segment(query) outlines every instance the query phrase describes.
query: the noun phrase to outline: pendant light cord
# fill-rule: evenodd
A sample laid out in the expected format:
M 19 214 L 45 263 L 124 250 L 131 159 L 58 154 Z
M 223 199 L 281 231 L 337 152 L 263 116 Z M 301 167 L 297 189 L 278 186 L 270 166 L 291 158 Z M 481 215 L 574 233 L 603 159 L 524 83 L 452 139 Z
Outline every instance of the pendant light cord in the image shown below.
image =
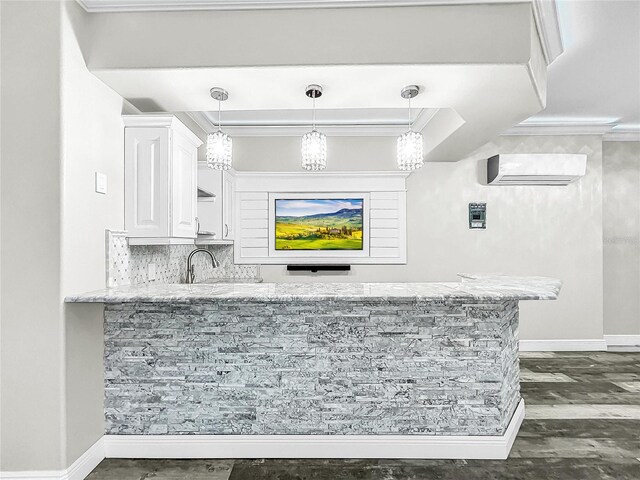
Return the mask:
M 218 100 L 218 131 L 221 131 L 221 101 L 219 97 Z
M 409 97 L 408 100 L 408 128 L 410 132 L 412 130 L 411 121 L 411 97 Z
M 312 130 L 316 131 L 316 106 L 315 104 L 316 100 L 316 96 L 315 92 L 313 92 L 312 97 L 312 102 L 313 100 L 312 106 L 313 104 L 312 111 L 312 123 L 313 127 Z

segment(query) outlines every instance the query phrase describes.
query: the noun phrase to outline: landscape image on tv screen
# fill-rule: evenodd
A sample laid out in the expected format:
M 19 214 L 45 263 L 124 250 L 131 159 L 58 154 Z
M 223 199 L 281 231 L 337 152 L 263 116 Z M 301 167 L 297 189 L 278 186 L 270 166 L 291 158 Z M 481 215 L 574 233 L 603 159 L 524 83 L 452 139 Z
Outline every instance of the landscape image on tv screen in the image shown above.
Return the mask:
M 275 250 L 363 250 L 363 199 L 348 199 L 275 199 Z

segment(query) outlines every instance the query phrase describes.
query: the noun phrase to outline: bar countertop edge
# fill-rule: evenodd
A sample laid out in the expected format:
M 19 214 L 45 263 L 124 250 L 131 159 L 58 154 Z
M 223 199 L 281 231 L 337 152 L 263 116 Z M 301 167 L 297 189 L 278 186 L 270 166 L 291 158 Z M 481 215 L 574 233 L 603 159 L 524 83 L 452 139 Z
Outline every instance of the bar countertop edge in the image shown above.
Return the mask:
M 235 300 L 277 302 L 297 300 L 318 301 L 423 301 L 463 300 L 482 301 L 523 300 L 556 300 L 563 284 L 560 279 L 536 276 L 514 276 L 502 274 L 462 274 L 461 282 L 399 283 L 249 283 L 149 284 L 120 286 L 67 296 L 65 303 L 106 303 L 110 304 L 146 302 L 157 303 L 186 303 Z

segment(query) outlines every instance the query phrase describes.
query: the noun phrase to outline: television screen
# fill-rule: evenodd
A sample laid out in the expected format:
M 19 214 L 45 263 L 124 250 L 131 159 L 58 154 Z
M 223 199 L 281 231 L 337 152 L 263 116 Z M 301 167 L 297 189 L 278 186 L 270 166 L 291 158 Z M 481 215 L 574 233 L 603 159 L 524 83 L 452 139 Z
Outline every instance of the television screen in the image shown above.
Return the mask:
M 354 198 L 334 199 L 275 199 L 275 250 L 363 250 L 363 198 Z

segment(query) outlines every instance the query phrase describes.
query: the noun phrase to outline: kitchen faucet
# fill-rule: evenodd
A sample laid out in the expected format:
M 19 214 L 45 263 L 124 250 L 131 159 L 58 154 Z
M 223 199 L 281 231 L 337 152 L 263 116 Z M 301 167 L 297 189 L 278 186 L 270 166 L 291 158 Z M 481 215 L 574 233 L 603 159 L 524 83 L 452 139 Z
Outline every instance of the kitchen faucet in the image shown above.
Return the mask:
M 192 262 L 192 258 L 196 253 L 200 252 L 204 252 L 210 256 L 213 268 L 217 268 L 219 265 L 219 263 L 213 254 L 209 250 L 202 248 L 197 248 L 190 253 L 188 257 L 187 262 L 186 283 L 190 284 L 194 283 L 195 278 L 194 267 L 191 262 Z

